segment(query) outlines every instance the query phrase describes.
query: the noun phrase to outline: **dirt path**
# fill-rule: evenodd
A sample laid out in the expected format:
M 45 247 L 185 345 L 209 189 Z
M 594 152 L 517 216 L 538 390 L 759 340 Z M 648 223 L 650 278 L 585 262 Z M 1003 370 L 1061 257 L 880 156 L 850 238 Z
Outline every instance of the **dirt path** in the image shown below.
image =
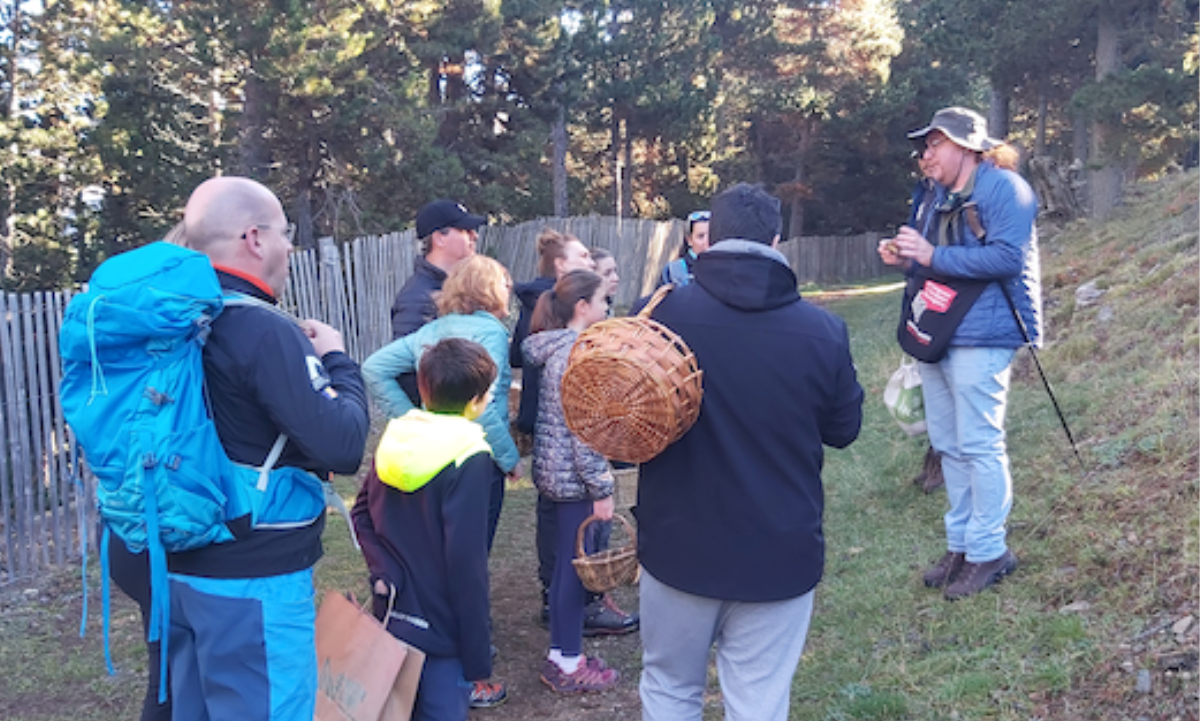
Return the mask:
M 585 640 L 585 654 L 600 655 L 623 676 L 617 688 L 604 693 L 575 696 L 558 696 L 540 682 L 539 677 L 548 647 L 549 633 L 538 621 L 540 606 L 540 585 L 537 579 L 534 539 L 536 493 L 531 487 L 509 490 L 491 561 L 494 641 L 499 650 L 495 665 L 495 679 L 507 684 L 510 699 L 499 708 L 471 711 L 471 721 L 525 721 L 533 719 L 554 719 L 575 721 L 630 720 L 641 717 L 637 686 L 641 665 L 641 647 L 639 634 Z M 632 612 L 637 609 L 636 589 L 626 588 L 613 593 L 622 609 Z

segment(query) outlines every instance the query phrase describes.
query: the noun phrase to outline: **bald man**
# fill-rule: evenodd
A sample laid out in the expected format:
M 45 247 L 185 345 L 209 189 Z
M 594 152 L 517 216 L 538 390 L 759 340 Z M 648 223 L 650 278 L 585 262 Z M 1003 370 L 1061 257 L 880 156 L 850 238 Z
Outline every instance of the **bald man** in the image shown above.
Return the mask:
M 226 308 L 214 322 L 203 352 L 205 375 L 213 417 L 223 449 L 236 464 L 257 469 L 281 446 L 255 518 L 245 517 L 227 522 L 237 540 L 170 555 L 171 627 L 168 648 L 174 720 L 179 721 L 313 719 L 317 684 L 312 568 L 322 554 L 325 498 L 322 482 L 332 472 L 350 474 L 358 470 L 369 427 L 367 402 L 358 366 L 345 354 L 341 333 L 316 319 L 296 323 L 274 307 L 286 284 L 292 231 L 278 199 L 264 186 L 245 178 L 223 177 L 207 180 L 194 191 L 186 207 L 184 225 L 188 245 L 210 257 L 227 298 Z

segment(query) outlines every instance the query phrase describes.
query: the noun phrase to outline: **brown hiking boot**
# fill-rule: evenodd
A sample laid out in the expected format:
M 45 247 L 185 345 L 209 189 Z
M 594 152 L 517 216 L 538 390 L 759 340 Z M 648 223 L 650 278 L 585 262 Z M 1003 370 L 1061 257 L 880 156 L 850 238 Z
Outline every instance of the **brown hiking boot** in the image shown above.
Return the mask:
M 941 454 L 935 451 L 931 447 L 927 453 L 924 476 L 925 476 L 921 484 L 922 490 L 927 494 L 931 493 L 944 485 L 944 478 L 942 468 Z
M 922 576 L 923 581 L 926 586 L 932 588 L 943 588 L 953 582 L 965 562 L 965 552 L 947 552 L 929 569 Z
M 931 455 L 935 453 L 932 447 L 930 446 L 925 454 L 921 471 L 917 475 L 913 477 L 912 482 L 915 485 L 922 487 L 929 473 Z
M 956 600 L 975 595 L 999 581 L 1005 576 L 1015 570 L 1018 564 L 1018 558 L 1010 551 L 1006 550 L 1003 555 L 993 560 L 981 563 L 964 562 L 955 579 L 946 587 L 944 595 L 947 600 Z

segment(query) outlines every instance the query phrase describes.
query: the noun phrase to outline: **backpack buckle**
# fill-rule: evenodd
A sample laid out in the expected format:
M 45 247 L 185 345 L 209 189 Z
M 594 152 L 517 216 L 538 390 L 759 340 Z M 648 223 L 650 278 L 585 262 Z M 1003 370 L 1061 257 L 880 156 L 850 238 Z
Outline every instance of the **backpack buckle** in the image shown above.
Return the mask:
M 156 406 L 163 406 L 174 402 L 174 399 L 165 393 L 160 392 L 152 387 L 147 386 L 144 392 L 145 397 Z

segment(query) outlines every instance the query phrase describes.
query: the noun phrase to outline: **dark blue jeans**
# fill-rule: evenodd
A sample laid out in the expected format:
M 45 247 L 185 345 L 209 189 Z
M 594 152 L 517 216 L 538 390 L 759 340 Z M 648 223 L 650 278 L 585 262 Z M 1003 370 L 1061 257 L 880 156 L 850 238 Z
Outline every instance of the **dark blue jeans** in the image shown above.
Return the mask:
M 575 540 L 578 527 L 591 514 L 593 504 L 591 500 L 555 502 L 556 517 L 557 555 L 550 592 L 550 647 L 559 649 L 565 656 L 573 656 L 582 653 L 582 638 L 584 607 L 586 600 L 585 590 L 571 562 L 575 554 Z
M 556 563 L 558 539 L 557 535 L 556 502 L 539 493 L 536 514 L 536 542 L 538 554 L 538 575 L 544 590 L 548 591 L 552 584 Z M 602 521 L 591 524 L 585 535 L 585 550 L 588 554 L 608 549 L 611 533 L 612 521 Z M 587 591 L 589 602 L 598 596 Z M 570 557 L 574 557 L 575 549 L 573 544 Z
M 468 716 L 469 700 L 471 685 L 465 681 L 462 664 L 457 657 L 443 657 L 427 656 L 423 666 L 411 721 L 465 721 Z
M 493 477 L 490 491 L 488 515 L 487 542 L 487 548 L 490 555 L 503 505 L 505 493 L 505 474 L 493 463 Z

